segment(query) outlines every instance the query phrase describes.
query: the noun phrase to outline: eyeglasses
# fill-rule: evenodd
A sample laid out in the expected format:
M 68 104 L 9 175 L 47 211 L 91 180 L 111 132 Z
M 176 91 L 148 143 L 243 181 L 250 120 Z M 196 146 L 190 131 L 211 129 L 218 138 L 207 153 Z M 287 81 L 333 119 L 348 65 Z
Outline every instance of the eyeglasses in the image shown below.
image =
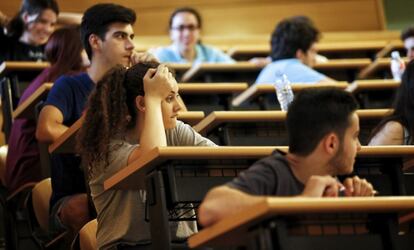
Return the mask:
M 182 32 L 187 29 L 187 30 L 191 31 L 191 32 L 196 30 L 200 28 L 196 25 L 180 25 L 176 27 L 172 27 L 171 29 L 176 30 L 180 32 Z

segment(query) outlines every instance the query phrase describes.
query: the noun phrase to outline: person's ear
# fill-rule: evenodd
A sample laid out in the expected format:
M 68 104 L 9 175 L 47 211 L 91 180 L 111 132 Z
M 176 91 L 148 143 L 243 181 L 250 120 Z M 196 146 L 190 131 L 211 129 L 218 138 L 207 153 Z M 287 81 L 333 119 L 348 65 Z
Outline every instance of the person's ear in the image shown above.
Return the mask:
M 137 108 L 140 112 L 145 112 L 145 101 L 143 96 L 140 95 L 136 97 L 135 100 L 135 104 Z
M 334 133 L 330 133 L 324 137 L 323 141 L 324 151 L 331 155 L 337 154 L 336 153 L 339 147 L 339 140 L 338 136 Z
M 99 36 L 95 34 L 91 34 L 88 39 L 88 41 L 93 51 L 94 50 L 99 50 L 101 46 L 102 41 Z
M 306 54 L 302 51 L 304 50 L 298 49 L 296 52 L 296 58 L 303 62 L 305 55 Z

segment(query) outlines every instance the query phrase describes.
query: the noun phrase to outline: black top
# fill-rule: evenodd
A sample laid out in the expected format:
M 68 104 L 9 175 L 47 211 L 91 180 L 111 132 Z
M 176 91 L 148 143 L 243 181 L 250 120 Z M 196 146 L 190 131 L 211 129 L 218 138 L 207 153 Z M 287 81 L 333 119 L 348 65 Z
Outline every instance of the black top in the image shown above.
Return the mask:
M 280 196 L 293 196 L 301 194 L 303 192 L 304 186 L 294 175 L 287 161 L 283 152 L 275 150 L 272 155 L 262 159 L 253 164 L 250 168 L 244 171 L 236 178 L 226 184 L 228 186 L 253 195 Z
M 44 45 L 36 46 L 29 45 L 24 43 L 20 42 L 18 38 L 14 37 L 10 37 L 4 34 L 4 29 L 0 26 L 0 64 L 4 61 L 45 61 L 44 49 Z

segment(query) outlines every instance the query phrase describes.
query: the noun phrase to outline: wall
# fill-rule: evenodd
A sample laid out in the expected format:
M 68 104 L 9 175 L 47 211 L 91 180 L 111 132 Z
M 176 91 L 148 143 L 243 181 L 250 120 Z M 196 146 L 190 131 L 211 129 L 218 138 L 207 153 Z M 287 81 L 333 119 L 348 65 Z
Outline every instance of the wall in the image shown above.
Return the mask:
M 409 26 L 414 26 L 414 0 L 384 0 L 385 13 L 387 22 L 387 29 L 397 29 L 401 30 Z
M 191 0 L 192 6 L 199 9 L 205 21 L 203 31 L 204 35 L 235 36 L 243 34 L 269 34 L 279 20 L 287 16 L 305 14 L 311 17 L 319 28 L 323 31 L 352 31 L 381 30 L 385 28 L 382 0 L 262 0 Z M 167 26 L 169 14 L 177 7 L 186 5 L 189 1 L 179 0 L 119 0 L 113 1 L 107 0 L 99 2 L 116 2 L 136 10 L 138 14 L 138 19 L 135 29 L 136 35 L 162 35 L 167 33 Z M 88 7 L 98 2 L 91 0 L 57 0 L 62 11 L 82 12 Z M 8 15 L 12 15 L 19 7 L 19 0 L 1 0 L 0 9 Z

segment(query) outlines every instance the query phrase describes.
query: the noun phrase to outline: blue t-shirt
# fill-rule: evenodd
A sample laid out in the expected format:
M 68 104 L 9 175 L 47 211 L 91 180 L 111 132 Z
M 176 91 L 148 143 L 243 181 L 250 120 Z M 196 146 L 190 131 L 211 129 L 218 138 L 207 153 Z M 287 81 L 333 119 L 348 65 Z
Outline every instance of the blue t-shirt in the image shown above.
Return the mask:
M 51 105 L 59 109 L 63 116 L 63 125 L 70 126 L 80 118 L 83 112 L 89 95 L 95 87 L 94 83 L 86 73 L 83 73 L 75 76 L 63 76 L 57 79 L 48 95 L 45 105 Z M 80 165 L 80 157 L 76 156 L 73 154 L 52 154 L 51 159 L 51 163 L 52 167 L 51 171 L 52 189 L 52 195 L 50 203 L 51 209 L 58 200 L 66 196 L 81 193 L 85 193 L 86 189 L 83 172 Z
M 304 64 L 300 60 L 295 58 L 285 59 L 277 60 L 267 65 L 260 73 L 255 83 L 257 84 L 266 83 L 274 83 L 278 75 L 285 74 L 288 78 L 291 83 L 316 83 L 326 78 L 326 76 L 318 72 Z
M 216 63 L 222 62 L 227 63 L 234 63 L 235 61 L 228 55 L 216 48 L 209 46 L 197 44 L 195 48 L 196 50 L 196 57 L 193 63 L 199 63 L 203 62 Z M 161 47 L 154 50 L 153 53 L 158 59 L 160 62 L 181 63 L 189 63 L 186 59 L 182 57 L 177 49 L 174 45 L 172 45 L 165 47 Z

